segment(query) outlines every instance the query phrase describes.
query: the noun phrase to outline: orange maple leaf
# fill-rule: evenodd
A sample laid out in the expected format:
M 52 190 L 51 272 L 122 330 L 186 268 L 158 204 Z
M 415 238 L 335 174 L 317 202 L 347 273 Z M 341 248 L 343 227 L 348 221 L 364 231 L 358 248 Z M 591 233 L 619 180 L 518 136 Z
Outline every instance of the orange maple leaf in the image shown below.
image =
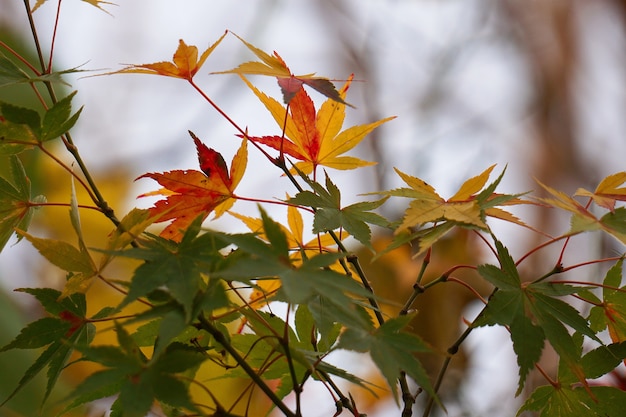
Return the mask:
M 234 191 L 243 176 L 247 162 L 247 142 L 244 138 L 238 151 L 234 157 L 229 171 L 221 154 L 205 145 L 190 131 L 197 149 L 199 162 L 202 172 L 194 170 L 175 170 L 163 173 L 147 173 L 137 178 L 152 178 L 165 188 L 139 196 L 165 195 L 165 199 L 157 201 L 153 207 L 149 209 L 151 217 L 156 217 L 155 222 L 162 222 L 174 219 L 161 233 L 162 237 L 176 241 L 180 241 L 185 231 L 195 219 L 201 216 L 204 221 L 213 210 L 218 218 L 234 204 L 235 198 Z
M 112 74 L 121 73 L 139 73 L 152 74 L 184 79 L 191 81 L 208 57 L 222 40 L 226 35 L 226 31 L 219 39 L 205 50 L 198 59 L 198 48 L 192 45 L 188 45 L 180 38 L 179 45 L 173 56 L 172 62 L 165 61 L 147 64 L 130 65 L 118 71 L 113 72 Z
M 352 169 L 375 164 L 355 157 L 341 155 L 358 145 L 373 129 L 396 117 L 390 117 L 365 125 L 356 125 L 340 132 L 345 116 L 345 105 L 333 99 L 326 100 L 317 112 L 310 97 L 302 87 L 296 92 L 288 107 L 289 111 L 277 101 L 261 92 L 246 79 L 242 77 L 249 87 L 266 107 L 284 132 L 285 136 L 273 136 L 249 137 L 250 140 L 267 145 L 281 152 L 301 161 L 294 165 L 304 173 L 308 174 L 315 171 L 319 165 L 342 170 Z M 339 91 L 340 97 L 344 98 L 353 78 L 352 75 Z

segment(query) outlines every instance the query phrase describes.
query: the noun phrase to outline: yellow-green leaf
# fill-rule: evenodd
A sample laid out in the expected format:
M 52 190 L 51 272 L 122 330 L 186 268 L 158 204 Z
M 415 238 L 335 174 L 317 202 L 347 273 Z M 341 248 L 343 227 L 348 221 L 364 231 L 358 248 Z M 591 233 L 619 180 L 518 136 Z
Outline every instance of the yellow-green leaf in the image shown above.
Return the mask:
M 57 240 L 38 238 L 20 230 L 15 231 L 33 244 L 33 245 L 49 262 L 62 269 L 69 272 L 80 272 L 86 275 L 93 276 L 97 271 L 96 267 L 88 253 L 79 250 L 66 242 Z
M 481 211 L 479 206 L 476 201 L 462 202 L 443 202 L 423 199 L 415 199 L 410 203 L 409 208 L 406 210 L 402 225 L 395 231 L 398 233 L 408 228 L 422 225 L 429 222 L 435 222 L 444 220 L 448 220 L 465 224 L 474 225 L 483 229 L 489 228 L 481 217 Z

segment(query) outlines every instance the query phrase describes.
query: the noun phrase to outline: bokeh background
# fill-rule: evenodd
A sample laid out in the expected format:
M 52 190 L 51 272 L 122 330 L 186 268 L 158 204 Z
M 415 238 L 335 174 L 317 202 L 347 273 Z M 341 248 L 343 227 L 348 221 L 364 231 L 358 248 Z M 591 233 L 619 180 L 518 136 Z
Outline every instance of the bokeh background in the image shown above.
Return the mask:
M 358 172 L 332 172 L 332 178 L 342 188 L 345 205 L 358 199 L 357 194 L 400 186 L 392 166 L 430 182 L 445 198 L 465 180 L 497 162 L 497 170 L 508 169 L 499 189 L 510 194 L 539 189 L 534 178 L 571 195 L 578 187 L 593 189 L 601 178 L 626 169 L 626 2 L 619 0 L 562 0 L 540 1 L 506 0 L 377 0 L 138 1 L 118 0 L 116 5 L 102 5 L 109 15 L 80 0 L 63 0 L 53 61 L 56 69 L 79 68 L 92 71 L 69 75 L 66 91 L 79 90 L 73 104 L 86 106 L 72 135 L 86 161 L 104 187 L 106 196 L 120 216 L 134 206 L 149 207 L 151 200 L 136 200 L 134 196 L 156 188 L 149 180 L 131 181 L 143 173 L 192 168 L 197 165 L 194 147 L 187 133 L 188 128 L 230 160 L 239 144 L 234 131 L 183 81 L 140 75 L 91 76 L 133 64 L 170 60 L 180 38 L 203 49 L 229 29 L 265 51 L 277 50 L 296 74 L 312 72 L 341 81 L 354 72 L 356 80 L 347 95 L 357 109 L 348 111 L 346 125 L 368 123 L 393 114 L 398 118 L 375 130 L 354 153 L 379 164 Z M 513 400 L 517 374 L 507 334 L 501 329 L 482 329 L 471 337 L 448 390 L 453 406 L 448 411 L 450 416 L 513 416 L 521 399 Z M 230 115 L 254 135 L 276 134 L 279 128 L 238 78 L 232 75 L 207 75 L 255 58 L 236 38 L 228 36 L 209 59 L 195 81 Z M 0 282 L 3 288 L 1 345 L 10 339 L 24 323 L 40 315 L 28 297 L 6 293 L 14 288 L 32 285 L 59 285 L 64 277 L 48 267 L 24 241 L 0 253 Z M 439 312 L 414 325 L 433 339 L 450 344 L 463 316 L 471 318 L 476 306 L 472 298 L 445 291 L 431 299 Z M 259 155 L 252 155 L 249 170 L 237 192 L 243 196 L 283 198 L 288 187 Z M 21 0 L 3 0 L 0 6 L 0 35 L 5 42 L 28 49 L 32 41 Z M 487 256 L 469 236 L 442 242 L 441 268 Z M 375 282 L 383 291 L 396 292 L 406 289 L 420 264 L 407 253 L 380 266 L 395 277 L 394 284 Z M 579 240 L 566 259 L 589 259 L 624 252 L 618 243 L 594 235 Z M 552 211 L 525 209 L 516 211 L 529 225 L 557 235 L 568 228 L 568 218 Z M 516 258 L 541 242 L 541 236 L 504 225 L 495 225 Z M 47 210 L 40 215 L 62 218 L 53 228 L 46 219 L 34 223 L 33 234 L 67 238 L 66 210 Z M 42 40 L 51 39 L 58 2 L 49 0 L 34 15 Z M 51 201 L 68 201 L 69 178 L 60 172 L 41 191 Z M 557 253 L 547 249 L 524 264 L 527 271 L 549 270 Z M 31 99 L 22 90 L 0 89 L 0 100 L 26 105 Z M 28 415 L 32 401 L 25 400 L 39 389 L 35 386 L 11 412 L 0 408 L 0 416 Z M 245 231 L 240 222 L 225 216 L 209 226 L 230 231 Z M 370 415 L 389 415 L 389 397 L 370 403 Z M 254 83 L 269 94 L 280 94 L 274 81 L 254 76 Z M 321 410 L 315 396 L 322 392 L 310 394 L 315 407 L 306 416 L 332 415 L 333 405 Z M 381 214 L 397 219 L 405 207 L 386 203 Z M 444 311 L 452 317 L 451 334 L 439 334 Z M 255 216 L 255 205 L 239 202 L 234 210 Z M 104 237 L 110 225 L 94 218 L 94 232 Z M 12 378 L 0 378 L 2 393 L 14 386 L 20 371 Z M 600 279 L 602 270 L 588 269 L 581 273 L 586 280 Z M 18 360 L 2 354 L 0 363 L 28 364 L 20 352 Z M 33 163 L 28 172 L 37 177 L 37 164 Z

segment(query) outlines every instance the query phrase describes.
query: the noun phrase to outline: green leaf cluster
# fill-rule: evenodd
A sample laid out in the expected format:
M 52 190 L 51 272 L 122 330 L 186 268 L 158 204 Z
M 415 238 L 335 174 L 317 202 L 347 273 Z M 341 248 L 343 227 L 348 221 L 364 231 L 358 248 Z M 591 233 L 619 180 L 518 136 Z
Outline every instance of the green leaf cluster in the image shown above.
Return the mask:
M 112 415 L 119 417 L 144 417 L 150 410 L 155 400 L 176 408 L 197 411 L 189 395 L 188 387 L 190 379 L 195 371 L 206 359 L 201 352 L 179 343 L 171 343 L 161 355 L 149 361 L 134 340 L 118 322 L 115 329 L 119 346 L 91 346 L 80 349 L 86 360 L 101 364 L 106 368 L 91 375 L 69 396 L 74 400 L 67 406 L 66 411 L 82 404 L 119 393 L 112 407 Z
M 10 349 L 32 349 L 45 348 L 40 356 L 26 371 L 18 383 L 17 388 L 1 403 L 4 404 L 12 398 L 29 382 L 44 369 L 47 369 L 48 382 L 43 396 L 42 403 L 49 397 L 57 381 L 67 364 L 71 354 L 77 346 L 87 346 L 93 339 L 95 332 L 95 327 L 86 317 L 86 300 L 84 294 L 75 294 L 60 300 L 61 292 L 48 288 L 24 288 L 17 290 L 34 296 L 49 315 L 27 325 L 11 342 L 0 349 L 0 353 Z
M 9 163 L 8 178 L 0 177 L 0 251 L 5 246 L 15 229 L 26 230 L 30 224 L 35 204 L 46 201 L 43 196 L 37 196 L 31 200 L 31 184 L 29 179 L 26 175 L 24 168 L 20 160 L 16 156 L 12 155 L 9 159 Z
M 392 391 L 397 399 L 397 382 L 401 376 L 401 372 L 405 372 L 409 375 L 423 388 L 431 395 L 435 397 L 435 393 L 427 374 L 419 360 L 413 354 L 420 352 L 428 352 L 432 349 L 416 335 L 401 331 L 413 317 L 407 315 L 388 320 L 378 328 L 368 332 L 363 330 L 350 328 L 342 333 L 339 343 L 340 348 L 361 352 L 369 352 L 374 362 L 380 370 Z
M 384 227 L 389 227 L 389 222 L 381 216 L 372 212 L 387 201 L 387 197 L 376 201 L 360 202 L 341 208 L 341 194 L 339 189 L 326 174 L 325 189 L 321 184 L 312 181 L 302 174 L 302 176 L 314 191 L 302 191 L 288 201 L 289 203 L 316 208 L 313 224 L 313 233 L 319 233 L 344 229 L 361 243 L 367 246 L 371 246 L 371 231 L 368 223 Z
M 77 91 L 60 100 L 44 112 L 43 117 L 35 110 L 16 106 L 5 102 L 0 102 L 0 153 L 13 154 L 19 153 L 41 143 L 55 139 L 69 131 L 76 123 L 82 111 L 82 107 L 72 115 L 71 110 L 71 102 Z
M 549 341 L 563 361 L 578 378 L 579 382 L 585 384 L 585 376 L 581 366 L 579 353 L 573 338 L 568 331 L 568 327 L 600 343 L 596 334 L 590 327 L 588 321 L 581 316 L 578 311 L 558 297 L 583 291 L 586 287 L 577 287 L 540 282 L 534 282 L 522 285 L 515 263 L 508 251 L 500 242 L 496 240 L 496 245 L 500 266 L 488 265 L 479 265 L 478 271 L 482 277 L 495 286 L 495 290 L 482 314 L 474 321 L 473 326 L 498 325 L 508 326 L 520 369 L 517 394 L 521 392 L 528 374 L 539 360 L 544 347 L 545 340 Z

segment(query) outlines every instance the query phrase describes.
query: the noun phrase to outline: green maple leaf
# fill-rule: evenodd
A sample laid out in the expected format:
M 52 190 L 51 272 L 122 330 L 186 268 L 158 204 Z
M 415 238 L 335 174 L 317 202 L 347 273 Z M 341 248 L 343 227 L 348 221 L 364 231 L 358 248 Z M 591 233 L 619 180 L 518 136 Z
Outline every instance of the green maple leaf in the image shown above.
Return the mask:
M 253 235 L 246 234 L 242 235 L 224 235 L 223 239 L 238 246 L 243 251 L 254 251 L 237 256 L 234 261 L 218 273 L 224 279 L 250 283 L 255 279 L 279 278 L 281 285 L 273 299 L 295 304 L 307 304 L 319 328 L 326 329 L 339 322 L 347 326 L 366 328 L 371 325 L 367 314 L 359 304 L 371 294 L 350 277 L 326 268 L 345 255 L 341 254 L 322 254 L 305 260 L 299 265 L 292 265 L 289 259 L 275 255 L 263 256 L 272 253 L 270 248 L 254 250 L 268 245 Z
M 299 339 L 303 344 L 303 349 L 311 349 L 313 346 L 317 352 L 328 352 L 335 344 L 340 334 L 342 327 L 340 323 L 330 323 L 330 325 L 322 328 L 316 325 L 313 314 L 307 305 L 300 305 L 296 311 L 294 322 Z
M 614 266 L 609 269 L 603 281 L 602 300 L 597 300 L 596 305 L 590 310 L 590 321 L 592 322 L 594 330 L 601 331 L 608 328 L 609 333 L 613 342 L 619 342 L 626 341 L 626 297 L 623 295 L 626 290 L 626 286 L 621 286 L 622 278 L 623 259 L 620 259 Z
M 215 234 L 226 243 L 236 245 L 238 250 L 232 253 L 217 273 L 221 278 L 252 284 L 258 280 L 279 278 L 280 286 L 273 299 L 298 305 L 306 303 L 319 328 L 328 329 L 338 322 L 348 326 L 368 329 L 372 322 L 360 304 L 372 294 L 350 277 L 333 270 L 329 267 L 346 255 L 341 253 L 324 253 L 296 262 L 289 257 L 287 239 L 279 224 L 275 222 L 262 212 L 265 235 L 271 243 L 254 234 Z
M 595 333 L 590 327 L 588 322 L 573 307 L 556 297 L 581 291 L 586 291 L 585 287 L 566 286 L 560 290 L 555 289 L 555 284 L 540 282 L 522 285 L 515 263 L 508 251 L 500 242 L 496 241 L 496 246 L 500 266 L 488 265 L 480 265 L 477 270 L 481 276 L 496 287 L 484 311 L 474 322 L 473 326 L 497 325 L 509 326 L 519 368 L 519 378 L 517 394 L 523 389 L 526 377 L 540 358 L 546 338 L 567 366 L 581 383 L 586 384 L 584 373 L 580 361 L 580 353 L 566 326 L 596 341 L 600 342 Z
M 50 72 L 45 74 L 33 75 L 29 74 L 17 65 L 4 54 L 0 51 L 0 88 L 2 87 L 19 84 L 31 84 L 37 82 L 54 82 L 63 84 L 69 86 L 69 84 L 62 79 L 64 75 L 72 73 L 82 72 L 85 70 L 81 70 L 76 67 L 64 70 Z
M 31 184 L 24 170 L 22 163 L 16 156 L 12 155 L 9 159 L 9 178 L 4 178 L 0 177 L 0 251 L 5 246 L 15 229 L 26 230 L 30 223 L 32 216 L 37 204 L 45 201 L 44 196 L 38 196 L 31 200 Z M 18 239 L 23 238 L 19 234 Z
M 194 300 L 204 283 L 200 273 L 208 273 L 212 271 L 215 265 L 223 261 L 223 257 L 219 252 L 226 244 L 219 240 L 209 233 L 198 236 L 201 218 L 198 218 L 186 231 L 180 243 L 158 237 L 147 240 L 144 248 L 134 248 L 113 253 L 122 256 L 146 261 L 135 270 L 127 294 L 118 307 L 121 308 L 141 297 L 145 296 L 161 287 L 165 287 L 169 295 L 182 306 L 187 322 L 191 319 L 194 306 Z
M 369 353 L 390 387 L 397 402 L 398 396 L 397 381 L 403 371 L 415 380 L 426 392 L 435 397 L 436 395 L 427 374 L 419 360 L 413 355 L 418 352 L 427 352 L 431 351 L 428 345 L 415 335 L 401 331 L 411 321 L 411 314 L 388 320 L 378 328 L 368 331 L 361 329 L 346 329 L 339 338 L 338 348 Z
M 57 138 L 70 130 L 76 123 L 82 111 L 82 107 L 72 115 L 71 110 L 71 102 L 76 93 L 74 92 L 56 103 L 44 113 L 43 117 L 35 110 L 15 106 L 9 103 L 0 102 L 0 112 L 3 118 L 0 122 L 0 152 L 7 153 L 17 153 L 30 148 L 38 142 L 44 142 Z
M 102 364 L 106 369 L 96 372 L 85 379 L 69 397 L 74 399 L 66 408 L 64 412 L 91 401 L 118 393 L 120 393 L 112 408 L 121 410 L 120 415 L 126 417 L 143 417 L 148 413 L 155 399 L 167 405 L 195 411 L 196 407 L 190 399 L 188 383 L 176 376 L 180 373 L 196 369 L 206 358 L 203 354 L 182 344 L 173 343 L 157 358 L 148 359 L 142 352 L 134 340 L 117 322 L 115 326 L 119 346 L 96 346 L 84 347 L 80 349 L 86 360 Z
M 47 400 L 62 371 L 66 366 L 74 347 L 89 344 L 95 334 L 95 326 L 86 320 L 86 302 L 83 294 L 77 294 L 58 300 L 61 295 L 59 291 L 47 288 L 21 289 L 17 291 L 31 293 L 53 317 L 45 317 L 27 325 L 13 341 L 1 348 L 0 352 L 12 349 L 32 349 L 45 347 L 44 351 L 25 372 L 14 391 L 4 400 L 0 406 L 4 404 L 12 398 L 41 371 L 46 368 L 48 380 L 42 403 Z
M 389 227 L 389 222 L 381 216 L 372 212 L 386 202 L 387 197 L 377 201 L 369 202 L 360 202 L 341 208 L 341 192 L 326 174 L 326 189 L 320 184 L 309 180 L 303 176 L 314 191 L 302 191 L 288 201 L 290 203 L 316 208 L 313 224 L 313 233 L 319 233 L 343 228 L 365 246 L 371 247 L 371 230 L 367 223 L 385 227 Z
M 517 415 L 519 415 L 524 411 L 537 411 L 541 417 L 557 417 L 566 416 L 583 417 L 587 416 L 608 417 L 618 417 L 623 415 L 623 406 L 626 402 L 626 393 L 616 387 L 600 386 L 591 386 L 581 387 L 577 376 L 573 373 L 570 365 L 561 357 L 557 376 L 558 380 L 556 384 L 537 388 L 520 408 Z M 582 356 L 580 362 L 587 378 L 595 379 L 609 372 L 619 365 L 626 355 L 626 342 L 599 347 Z M 573 339 L 579 354 L 582 347 L 582 336 L 576 333 Z
M 523 411 L 538 411 L 540 417 L 621 417 L 623 413 L 623 406 L 626 402 L 626 393 L 614 387 L 591 387 L 590 390 L 595 398 L 592 398 L 586 390 L 582 388 L 544 386 L 537 388 L 517 413 L 518 417 Z

